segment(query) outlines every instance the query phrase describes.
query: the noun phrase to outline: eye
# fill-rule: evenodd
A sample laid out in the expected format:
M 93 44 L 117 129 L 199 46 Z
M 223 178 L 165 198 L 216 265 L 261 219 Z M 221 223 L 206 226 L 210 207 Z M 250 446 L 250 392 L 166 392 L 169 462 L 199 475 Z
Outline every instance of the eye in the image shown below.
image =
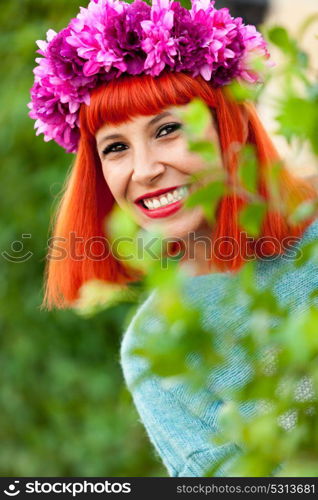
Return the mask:
M 122 149 L 117 149 L 117 145 L 118 146 L 125 146 L 126 148 L 126 145 L 122 143 L 118 142 L 117 143 L 113 143 L 109 145 L 102 151 L 103 155 L 106 155 L 112 152 L 120 152 L 124 150 Z M 116 149 L 113 150 L 113 148 L 116 148 Z
M 168 130 L 168 132 L 162 136 L 168 135 L 173 132 L 183 127 L 181 123 L 172 123 L 164 126 L 159 130 L 159 132 L 158 136 L 161 137 L 162 135 L 160 135 L 162 131 L 167 130 Z

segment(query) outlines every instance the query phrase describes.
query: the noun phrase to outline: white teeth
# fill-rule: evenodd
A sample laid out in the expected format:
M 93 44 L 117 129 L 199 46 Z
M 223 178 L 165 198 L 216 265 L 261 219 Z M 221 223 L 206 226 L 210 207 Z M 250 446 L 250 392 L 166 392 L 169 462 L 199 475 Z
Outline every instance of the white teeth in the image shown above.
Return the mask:
M 170 191 L 167 195 L 167 199 L 169 203 L 170 202 L 174 200 L 174 198 L 172 194 L 171 193 Z
M 188 193 L 188 188 L 187 186 L 183 186 L 167 193 L 159 198 L 145 198 L 143 201 L 145 205 L 148 209 L 155 209 L 175 202 L 180 200 L 185 197 Z
M 168 203 L 168 201 L 166 197 L 165 196 L 161 196 L 163 197 L 160 197 L 160 204 L 163 205 L 167 205 Z

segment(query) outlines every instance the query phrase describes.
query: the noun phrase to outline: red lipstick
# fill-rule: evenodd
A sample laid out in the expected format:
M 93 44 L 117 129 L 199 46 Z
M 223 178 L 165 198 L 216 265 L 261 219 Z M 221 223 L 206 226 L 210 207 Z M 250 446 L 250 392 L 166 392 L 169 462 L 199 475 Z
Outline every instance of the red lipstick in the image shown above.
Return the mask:
M 137 203 L 143 199 L 148 198 L 155 197 L 165 193 L 169 191 L 171 191 L 179 187 L 180 187 L 184 185 L 180 185 L 176 186 L 160 189 L 156 191 L 146 193 L 143 195 L 135 199 L 134 203 Z
M 179 200 L 175 202 L 165 206 L 150 210 L 146 208 L 141 204 L 138 204 L 139 207 L 144 214 L 151 218 L 157 218 L 166 217 L 178 211 L 182 206 L 182 200 Z
M 143 199 L 158 196 L 167 192 L 172 191 L 177 188 L 186 185 L 180 185 L 172 187 L 158 190 L 150 193 L 146 193 L 146 194 L 136 199 L 135 202 L 141 211 L 146 215 L 151 218 L 159 218 L 166 217 L 173 214 L 179 210 L 183 206 L 183 202 L 184 198 L 164 206 L 159 207 L 154 209 L 149 209 L 145 207 L 142 201 Z

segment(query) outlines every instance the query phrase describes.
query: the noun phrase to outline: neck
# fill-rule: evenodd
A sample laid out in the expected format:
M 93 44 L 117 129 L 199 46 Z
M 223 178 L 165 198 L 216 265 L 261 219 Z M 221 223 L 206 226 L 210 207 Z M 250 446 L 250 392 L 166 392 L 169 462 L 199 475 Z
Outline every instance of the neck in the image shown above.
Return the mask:
M 186 273 L 195 276 L 204 274 L 208 274 L 214 271 L 215 267 L 211 264 L 212 248 L 212 231 L 211 226 L 206 224 L 197 231 L 189 233 L 189 234 L 181 239 L 184 244 L 184 252 L 179 264 L 184 269 Z

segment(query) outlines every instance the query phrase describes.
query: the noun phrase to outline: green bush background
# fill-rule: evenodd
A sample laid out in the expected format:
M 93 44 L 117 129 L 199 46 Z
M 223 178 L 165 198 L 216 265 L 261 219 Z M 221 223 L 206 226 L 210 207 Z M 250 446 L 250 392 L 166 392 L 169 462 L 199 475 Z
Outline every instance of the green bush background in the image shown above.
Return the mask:
M 0 202 L 1 210 L 1 250 L 18 256 L 30 251 L 34 255 L 24 263 L 9 262 L 1 254 L 0 293 L 1 358 L 0 471 L 2 476 L 144 476 L 167 475 L 160 461 L 155 455 L 124 384 L 119 361 L 119 349 L 123 328 L 122 318 L 129 306 L 122 303 L 87 320 L 70 311 L 41 312 L 39 308 L 42 298 L 42 283 L 49 223 L 56 199 L 73 158 L 52 142 L 44 143 L 43 136 L 35 137 L 32 120 L 28 117 L 29 90 L 33 83 L 33 70 L 37 47 L 34 40 L 43 39 L 49 27 L 59 32 L 78 11 L 81 2 L 77 0 L 11 0 L 0 10 L 1 38 L 1 132 L 0 137 L 3 179 Z M 18 240 L 23 242 L 24 249 L 15 253 L 10 244 Z M 22 238 L 22 234 L 30 234 L 31 238 Z

